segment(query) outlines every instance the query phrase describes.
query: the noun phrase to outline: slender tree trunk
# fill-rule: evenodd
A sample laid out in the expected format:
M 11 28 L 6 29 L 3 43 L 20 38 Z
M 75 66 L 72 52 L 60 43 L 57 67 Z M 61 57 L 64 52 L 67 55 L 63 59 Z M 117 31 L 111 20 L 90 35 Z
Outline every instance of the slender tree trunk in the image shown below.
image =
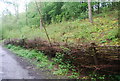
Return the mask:
M 92 14 L 91 4 L 91 0 L 88 0 L 88 10 L 89 20 L 92 24 L 93 23 Z
M 40 29 L 44 28 L 43 27 L 42 19 L 42 15 L 41 10 L 40 10 L 38 5 L 36 1 L 35 2 L 36 6 L 40 16 Z
M 26 9 L 26 25 L 28 25 L 27 13 L 28 9 L 27 5 L 27 1 L 25 2 L 26 4 L 25 3 Z
M 44 28 L 43 27 L 42 17 L 41 19 L 40 17 L 40 29 Z
M 35 2 L 36 6 L 38 10 L 40 17 L 40 29 L 43 28 L 44 28 L 45 33 L 47 37 L 49 43 L 52 48 L 52 42 L 51 44 L 50 38 L 45 27 L 43 25 L 42 19 L 42 15 L 41 10 L 40 10 L 38 5 L 36 1 Z
M 18 19 L 17 10 L 16 6 L 14 6 L 15 14 L 16 17 L 15 21 L 16 23 Z
M 97 11 L 98 15 L 100 12 L 100 7 L 99 6 L 100 6 L 98 1 L 98 13 Z
M 17 11 L 16 10 L 17 21 L 19 18 L 19 10 L 18 3 L 16 7 Z
M 1 25 L 2 25 L 3 22 L 4 22 L 4 19 L 3 19 L 4 18 L 4 12 L 2 12 L 2 20 L 1 20 Z M 2 34 L 2 36 L 1 39 L 3 40 L 5 38 L 3 38 L 3 29 L 1 28 L 2 30 L 1 34 Z M 2 26 L 1 26 L 2 27 Z
M 15 22 L 17 22 L 19 18 L 19 7 L 18 2 L 13 0 L 13 4 L 15 12 L 16 18 Z

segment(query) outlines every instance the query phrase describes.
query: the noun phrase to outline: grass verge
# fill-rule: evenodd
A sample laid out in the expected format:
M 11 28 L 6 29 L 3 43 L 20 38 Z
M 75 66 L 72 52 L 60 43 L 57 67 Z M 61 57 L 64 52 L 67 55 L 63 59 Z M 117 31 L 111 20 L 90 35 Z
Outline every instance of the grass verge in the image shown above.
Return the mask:
M 48 56 L 46 56 L 41 52 L 35 50 L 31 50 L 25 49 L 19 46 L 15 46 L 10 44 L 8 45 L 4 46 L 10 50 L 10 51 L 14 52 L 17 56 L 25 58 L 31 61 L 35 61 L 33 63 L 38 67 L 42 68 L 42 67 L 46 68 L 45 67 L 49 69 L 52 69 L 53 68 L 52 64 L 53 66 L 53 62 L 49 61 L 47 57 Z
M 111 80 L 109 81 L 119 81 L 120 79 L 120 75 L 104 75 L 94 74 L 90 73 L 90 75 L 82 77 L 79 76 L 81 76 L 79 72 L 78 72 L 74 69 L 72 68 L 76 68 L 68 63 L 70 62 L 63 63 L 62 61 L 63 57 L 63 54 L 59 53 L 57 53 L 55 58 L 52 58 L 53 61 L 48 60 L 48 57 L 46 56 L 41 52 L 34 50 L 25 49 L 19 46 L 15 46 L 10 44 L 8 45 L 4 46 L 10 50 L 10 51 L 14 52 L 17 56 L 25 58 L 29 60 L 35 65 L 39 68 L 42 68 L 51 70 L 53 73 L 53 74 L 57 75 L 61 75 L 68 76 L 68 78 L 73 79 L 92 79 L 90 80 L 95 81 L 99 79 L 100 80 L 107 81 L 109 80 L 104 80 L 107 78 Z
M 52 58 L 52 61 L 48 60 L 48 57 L 43 54 L 42 52 L 34 50 L 25 49 L 19 46 L 16 46 L 9 44 L 5 46 L 7 48 L 18 56 L 21 57 L 22 57 L 29 60 L 30 61 L 32 61 L 30 62 L 37 66 L 37 68 L 41 68 L 48 69 L 54 73 L 52 74 L 59 75 L 65 75 L 69 77 L 67 78 L 76 78 L 80 75 L 78 73 L 72 72 L 71 75 L 68 76 L 69 70 L 72 66 L 71 67 L 68 63 L 67 65 L 63 63 L 62 62 L 62 56 L 61 58 L 60 54 L 57 54 L 56 58 Z M 58 67 L 54 67 L 57 65 L 58 65 Z

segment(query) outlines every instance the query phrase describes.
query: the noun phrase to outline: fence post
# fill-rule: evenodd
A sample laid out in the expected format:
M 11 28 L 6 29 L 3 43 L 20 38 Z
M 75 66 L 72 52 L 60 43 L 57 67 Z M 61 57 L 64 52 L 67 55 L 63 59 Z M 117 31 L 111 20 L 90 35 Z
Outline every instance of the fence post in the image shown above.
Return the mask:
M 96 54 L 96 44 L 95 43 L 91 43 L 91 48 L 93 49 L 91 49 L 94 61 L 95 65 L 98 65 L 98 62 Z
M 23 47 L 25 47 L 25 42 L 26 38 L 24 38 L 22 39 Z

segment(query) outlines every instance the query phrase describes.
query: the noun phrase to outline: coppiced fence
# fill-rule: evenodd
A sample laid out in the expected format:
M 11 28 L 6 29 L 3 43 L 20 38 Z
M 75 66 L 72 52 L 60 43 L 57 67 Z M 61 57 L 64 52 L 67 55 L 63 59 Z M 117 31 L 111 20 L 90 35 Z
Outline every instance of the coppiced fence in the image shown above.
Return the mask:
M 103 46 L 95 45 L 95 43 L 93 43 L 86 45 L 76 45 L 70 46 L 66 44 L 53 43 L 51 48 L 48 42 L 43 40 L 39 38 L 37 38 L 33 40 L 21 39 L 13 39 L 7 40 L 3 43 L 6 44 L 10 44 L 22 46 L 22 47 L 32 49 L 36 49 L 36 50 L 44 52 L 45 54 L 49 56 L 54 57 L 57 52 L 62 53 L 60 54 L 64 54 L 64 57 L 63 62 L 70 61 L 72 65 L 76 66 L 76 69 L 84 68 L 89 69 L 93 69 L 95 71 L 102 71 L 111 73 L 115 73 L 119 74 L 120 68 L 120 46 L 115 46 L 105 45 Z M 63 49 L 64 48 L 67 48 L 68 50 Z M 60 47 L 64 47 L 62 48 Z

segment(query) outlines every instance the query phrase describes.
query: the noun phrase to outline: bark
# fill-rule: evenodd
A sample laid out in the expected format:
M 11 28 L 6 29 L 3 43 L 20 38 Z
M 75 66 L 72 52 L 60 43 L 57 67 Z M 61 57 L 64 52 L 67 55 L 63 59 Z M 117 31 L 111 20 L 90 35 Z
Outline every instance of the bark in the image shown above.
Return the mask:
M 26 9 L 26 25 L 28 25 L 27 13 L 28 9 L 27 1 L 25 1 L 26 5 L 25 3 Z
M 41 10 L 40 10 L 38 5 L 36 1 L 35 2 L 36 6 L 40 16 L 40 29 L 44 28 L 43 27 L 42 19 L 42 15 Z
M 41 17 L 40 19 L 40 29 L 42 29 L 43 28 L 42 19 Z
M 17 22 L 19 18 L 19 9 L 18 2 L 17 1 L 13 1 L 13 5 L 15 10 L 16 20 Z
M 38 5 L 36 1 L 35 2 L 36 6 L 38 10 L 40 17 L 40 29 L 43 28 L 44 28 L 45 33 L 49 42 L 50 46 L 52 47 L 52 46 L 49 35 L 48 34 L 46 29 L 43 25 L 42 19 L 42 15 L 41 10 L 40 10 Z
M 19 8 L 17 4 L 16 9 L 16 17 L 18 21 L 19 18 Z
M 98 9 L 97 13 L 99 14 L 100 13 L 99 9 L 100 11 L 99 3 L 98 1 Z
M 92 0 L 88 0 L 88 10 L 89 20 L 92 24 L 93 23 L 92 14 L 91 1 Z
M 12 1 L 11 3 L 14 7 L 16 18 L 15 22 L 17 22 L 19 18 L 19 5 L 17 4 L 19 4 L 17 0 L 12 0 Z

